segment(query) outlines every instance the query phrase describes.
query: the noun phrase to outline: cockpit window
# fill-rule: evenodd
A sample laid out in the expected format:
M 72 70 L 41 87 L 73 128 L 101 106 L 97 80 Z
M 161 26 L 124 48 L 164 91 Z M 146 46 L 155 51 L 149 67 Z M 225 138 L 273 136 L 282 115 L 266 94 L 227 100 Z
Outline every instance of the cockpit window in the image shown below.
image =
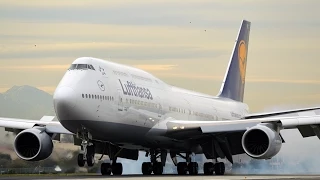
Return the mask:
M 71 65 L 68 70 L 73 70 L 77 69 L 82 70 L 89 70 L 87 69 L 95 70 L 93 66 L 90 64 L 71 64 Z
M 88 65 L 86 64 L 78 64 L 76 68 L 77 69 L 85 70 L 88 69 Z
M 94 65 L 89 65 L 89 67 L 90 69 L 95 70 L 93 66 Z
M 70 65 L 69 70 L 70 70 L 76 69 L 77 64 L 71 64 L 71 67 Z

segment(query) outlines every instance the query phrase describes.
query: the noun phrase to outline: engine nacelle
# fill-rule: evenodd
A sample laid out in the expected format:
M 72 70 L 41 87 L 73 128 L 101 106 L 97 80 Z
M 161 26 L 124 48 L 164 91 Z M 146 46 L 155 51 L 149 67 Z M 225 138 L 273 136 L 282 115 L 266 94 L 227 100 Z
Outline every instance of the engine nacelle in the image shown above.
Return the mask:
M 41 130 L 36 128 L 30 128 L 32 129 L 27 129 L 20 132 L 16 137 L 14 141 L 14 149 L 18 157 L 19 157 L 24 160 L 29 161 L 36 161 L 43 160 L 49 157 L 51 154 L 53 150 L 53 143 L 50 136 L 44 131 Z
M 267 126 L 272 124 L 260 124 L 262 125 L 257 125 L 249 129 L 243 134 L 242 139 L 242 145 L 244 150 L 247 155 L 253 158 L 258 159 L 269 159 L 276 155 L 280 150 L 282 145 L 282 140 L 279 134 L 273 129 Z

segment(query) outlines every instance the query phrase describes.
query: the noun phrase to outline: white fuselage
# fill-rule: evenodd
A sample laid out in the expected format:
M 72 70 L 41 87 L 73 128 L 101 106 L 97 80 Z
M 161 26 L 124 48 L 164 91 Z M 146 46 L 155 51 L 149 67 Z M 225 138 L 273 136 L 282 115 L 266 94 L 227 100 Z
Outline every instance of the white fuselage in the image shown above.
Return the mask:
M 62 125 L 70 131 L 76 133 L 83 128 L 87 128 L 92 135 L 94 140 L 101 141 L 109 141 L 113 143 L 131 148 L 150 148 L 156 144 L 170 147 L 174 146 L 180 149 L 179 143 L 173 143 L 172 139 L 161 137 L 166 131 L 166 127 L 159 124 L 169 119 L 185 120 L 220 121 L 234 119 L 240 119 L 248 113 L 248 107 L 246 104 L 227 99 L 219 98 L 175 87 L 167 84 L 150 74 L 142 70 L 94 58 L 85 57 L 76 59 L 73 63 L 74 68 L 68 70 L 59 84 L 54 95 L 54 105 L 57 116 Z M 88 66 L 80 65 L 78 69 L 77 64 L 83 64 Z M 185 142 L 181 142 L 183 147 Z

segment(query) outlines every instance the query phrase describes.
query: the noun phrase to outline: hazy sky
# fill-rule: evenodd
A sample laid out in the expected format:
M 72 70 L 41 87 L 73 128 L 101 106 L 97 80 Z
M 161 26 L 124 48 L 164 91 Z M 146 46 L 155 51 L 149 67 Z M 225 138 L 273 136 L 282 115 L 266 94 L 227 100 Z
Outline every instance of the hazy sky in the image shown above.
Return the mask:
M 75 0 L 61 1 L 57 0 L 49 1 L 42 0 L 24 1 L 10 0 L 6 1 L 0 0 L 0 92 L 4 92 L 14 85 L 31 85 L 52 93 L 68 67 L 77 57 L 86 56 L 96 57 L 139 67 L 148 71 L 167 82 L 174 85 L 214 95 L 218 93 L 242 18 L 252 22 L 249 49 L 245 95 L 245 102 L 255 111 L 283 107 L 320 105 L 320 49 L 319 45 L 320 37 L 320 0 L 314 0 L 199 0 L 117 0 L 113 1 Z

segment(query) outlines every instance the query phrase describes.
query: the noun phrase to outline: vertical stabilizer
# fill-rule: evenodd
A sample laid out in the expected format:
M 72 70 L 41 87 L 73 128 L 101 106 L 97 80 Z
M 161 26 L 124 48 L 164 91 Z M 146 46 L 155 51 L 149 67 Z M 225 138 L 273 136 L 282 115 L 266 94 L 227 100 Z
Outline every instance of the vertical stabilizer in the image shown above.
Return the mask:
M 218 96 L 221 97 L 228 98 L 237 101 L 243 102 L 245 82 L 246 69 L 248 49 L 249 39 L 250 27 L 251 23 L 249 21 L 243 20 L 240 27 L 236 41 L 234 47 L 225 76 Z

